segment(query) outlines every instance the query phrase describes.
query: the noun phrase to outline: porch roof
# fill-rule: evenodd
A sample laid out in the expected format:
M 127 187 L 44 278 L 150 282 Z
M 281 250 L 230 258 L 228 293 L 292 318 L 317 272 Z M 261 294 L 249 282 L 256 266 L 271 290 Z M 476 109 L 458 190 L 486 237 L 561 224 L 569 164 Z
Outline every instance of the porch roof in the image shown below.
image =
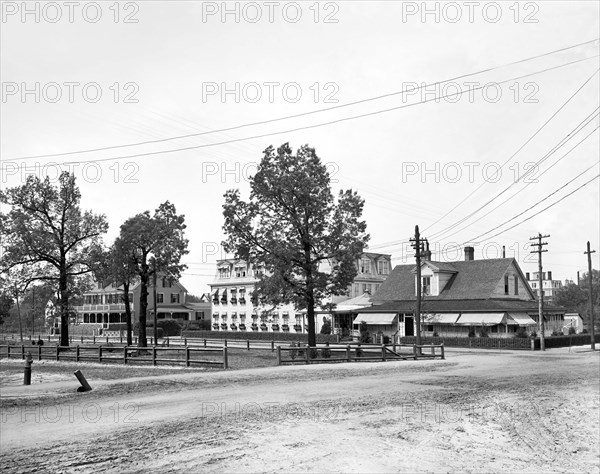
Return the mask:
M 352 324 L 359 324 L 364 321 L 369 325 L 388 325 L 393 324 L 397 316 L 396 313 L 361 313 L 356 316 Z
M 486 325 L 491 325 L 504 324 L 506 318 L 504 313 L 462 313 L 456 324 L 459 325 L 473 326 Z

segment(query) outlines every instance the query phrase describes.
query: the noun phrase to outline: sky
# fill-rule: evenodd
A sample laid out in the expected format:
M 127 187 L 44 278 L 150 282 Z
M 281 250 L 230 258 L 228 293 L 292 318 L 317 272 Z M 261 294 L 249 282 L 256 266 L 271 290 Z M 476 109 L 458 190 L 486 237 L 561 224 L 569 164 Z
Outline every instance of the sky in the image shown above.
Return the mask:
M 531 253 L 531 236 L 547 235 L 542 267 L 557 279 L 576 280 L 578 271 L 587 271 L 586 242 L 590 240 L 595 268 L 600 267 L 599 156 L 599 3 L 595 1 L 463 2 L 336 1 L 256 2 L 145 1 L 129 2 L 1 2 L 0 186 L 4 189 L 21 185 L 30 173 L 56 182 L 59 171 L 73 171 L 82 194 L 82 207 L 106 215 L 110 227 L 104 242 L 110 246 L 125 219 L 170 200 L 186 218 L 189 252 L 181 281 L 192 294 L 207 292 L 216 272 L 216 260 L 228 256 L 221 250 L 224 192 L 237 187 L 248 198 L 248 177 L 253 174 L 265 148 L 289 142 L 294 149 L 309 143 L 330 171 L 333 191 L 352 188 L 365 199 L 364 215 L 370 236 L 369 251 L 391 254 L 394 265 L 415 262 L 409 242 L 417 224 L 438 261 L 463 260 L 463 246 L 474 245 L 476 259 L 506 256 L 516 258 L 524 272 L 537 272 L 537 255 Z

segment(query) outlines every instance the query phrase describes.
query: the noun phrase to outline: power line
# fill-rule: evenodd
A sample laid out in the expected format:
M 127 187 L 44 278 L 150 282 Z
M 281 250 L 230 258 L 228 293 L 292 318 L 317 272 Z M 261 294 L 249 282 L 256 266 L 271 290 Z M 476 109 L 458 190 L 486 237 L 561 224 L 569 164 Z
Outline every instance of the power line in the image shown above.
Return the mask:
M 61 153 L 36 155 L 9 159 L 4 161 L 13 161 L 52 157 L 95 152 L 128 147 L 159 143 L 181 139 L 202 136 L 210 134 L 225 132 L 253 126 L 262 125 L 279 121 L 287 120 L 352 106 L 412 92 L 425 88 L 457 80 L 503 68 L 565 51 L 596 42 L 599 38 L 596 39 L 548 52 L 502 65 L 488 68 L 479 71 L 458 76 L 407 90 L 398 91 L 356 101 L 297 114 L 224 128 L 216 130 L 196 133 L 140 142 L 95 148 Z
M 596 70 L 560 107 L 524 142 L 508 159 L 504 161 L 500 167 L 500 170 L 510 161 L 527 145 L 545 128 L 548 124 L 589 82 L 600 70 Z M 470 193 L 451 209 L 443 215 L 432 224 L 427 227 L 424 231 L 429 229 L 450 214 L 488 182 L 484 182 L 478 186 L 475 190 Z M 431 237 L 436 238 L 447 231 L 455 227 L 473 215 L 472 213 L 461 220 L 433 234 Z M 476 211 L 477 212 L 490 203 L 488 202 Z

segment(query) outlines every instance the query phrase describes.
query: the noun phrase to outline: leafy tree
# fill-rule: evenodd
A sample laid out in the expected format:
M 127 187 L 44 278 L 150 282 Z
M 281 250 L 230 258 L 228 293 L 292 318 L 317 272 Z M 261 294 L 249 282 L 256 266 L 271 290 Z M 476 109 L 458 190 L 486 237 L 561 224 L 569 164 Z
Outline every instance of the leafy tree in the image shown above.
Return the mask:
M 14 300 L 11 296 L 6 290 L 3 285 L 3 290 L 0 294 L 0 325 L 4 324 L 4 320 L 10 316 L 10 310 L 14 304 Z
M 569 284 L 562 287 L 557 290 L 553 302 L 558 305 L 565 307 L 570 312 L 576 312 L 581 315 L 586 325 L 589 327 L 591 319 L 589 305 L 589 287 L 588 274 L 586 271 L 580 279 L 580 284 Z M 598 326 L 600 317 L 599 313 L 600 307 L 600 280 L 598 270 L 592 269 L 593 304 L 596 326 Z
M 155 281 L 158 273 L 170 279 L 178 279 L 186 266 L 180 263 L 181 257 L 187 253 L 188 240 L 184 238 L 183 234 L 186 227 L 184 215 L 177 215 L 174 205 L 166 201 L 157 208 L 153 216 L 147 211 L 128 219 L 121 227 L 120 238 L 128 256 L 130 265 L 140 279 L 139 328 L 138 347 L 147 347 L 146 325 L 147 319 L 148 295 L 148 288 L 151 277 Z
M 325 320 L 321 328 L 321 329 L 320 333 L 323 334 L 327 335 L 331 334 L 332 329 L 330 320 Z
M 225 250 L 249 262 L 256 268 L 265 269 L 256 285 L 254 295 L 259 297 L 261 303 L 275 306 L 292 303 L 299 309 L 307 309 L 309 346 L 316 345 L 315 324 L 315 306 L 319 306 L 327 296 L 345 294 L 357 271 L 355 262 L 363 251 L 369 237 L 366 233 L 366 223 L 360 220 L 364 203 L 358 194 L 350 190 L 340 192 L 336 202 L 331 190 L 329 173 L 312 147 L 302 146 L 295 155 L 287 143 L 276 150 L 272 147 L 267 148 L 255 174 L 250 180 L 250 197 L 248 202 L 243 201 L 238 190 L 230 190 L 225 193 L 224 216 L 224 229 L 227 239 L 224 243 Z M 331 265 L 331 271 L 322 271 L 325 265 Z
M 59 177 L 58 187 L 54 187 L 47 178 L 43 181 L 37 177 L 29 176 L 25 184 L 0 192 L 0 201 L 10 206 L 9 214 L 0 214 L 0 230 L 4 238 L 4 247 L 5 251 L 0 260 L 0 268 L 3 272 L 18 266 L 26 266 L 35 279 L 57 282 L 59 297 L 59 310 L 61 317 L 61 345 L 68 345 L 68 324 L 70 288 L 69 283 L 71 279 L 92 271 L 98 262 L 98 257 L 101 246 L 101 235 L 107 231 L 108 226 L 104 215 L 96 215 L 89 211 L 82 212 L 80 208 L 81 195 L 74 176 L 66 172 Z

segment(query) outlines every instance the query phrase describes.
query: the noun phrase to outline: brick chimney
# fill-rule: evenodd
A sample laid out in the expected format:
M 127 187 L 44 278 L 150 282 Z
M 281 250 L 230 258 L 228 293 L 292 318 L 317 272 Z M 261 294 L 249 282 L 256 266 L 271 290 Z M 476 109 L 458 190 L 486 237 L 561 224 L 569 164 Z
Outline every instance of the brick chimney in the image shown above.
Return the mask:
M 464 248 L 465 257 L 465 261 L 470 261 L 474 260 L 474 247 L 468 246 Z
M 428 241 L 426 241 L 425 244 L 425 249 L 423 253 L 423 260 L 427 261 L 431 261 L 432 252 L 430 250 Z

